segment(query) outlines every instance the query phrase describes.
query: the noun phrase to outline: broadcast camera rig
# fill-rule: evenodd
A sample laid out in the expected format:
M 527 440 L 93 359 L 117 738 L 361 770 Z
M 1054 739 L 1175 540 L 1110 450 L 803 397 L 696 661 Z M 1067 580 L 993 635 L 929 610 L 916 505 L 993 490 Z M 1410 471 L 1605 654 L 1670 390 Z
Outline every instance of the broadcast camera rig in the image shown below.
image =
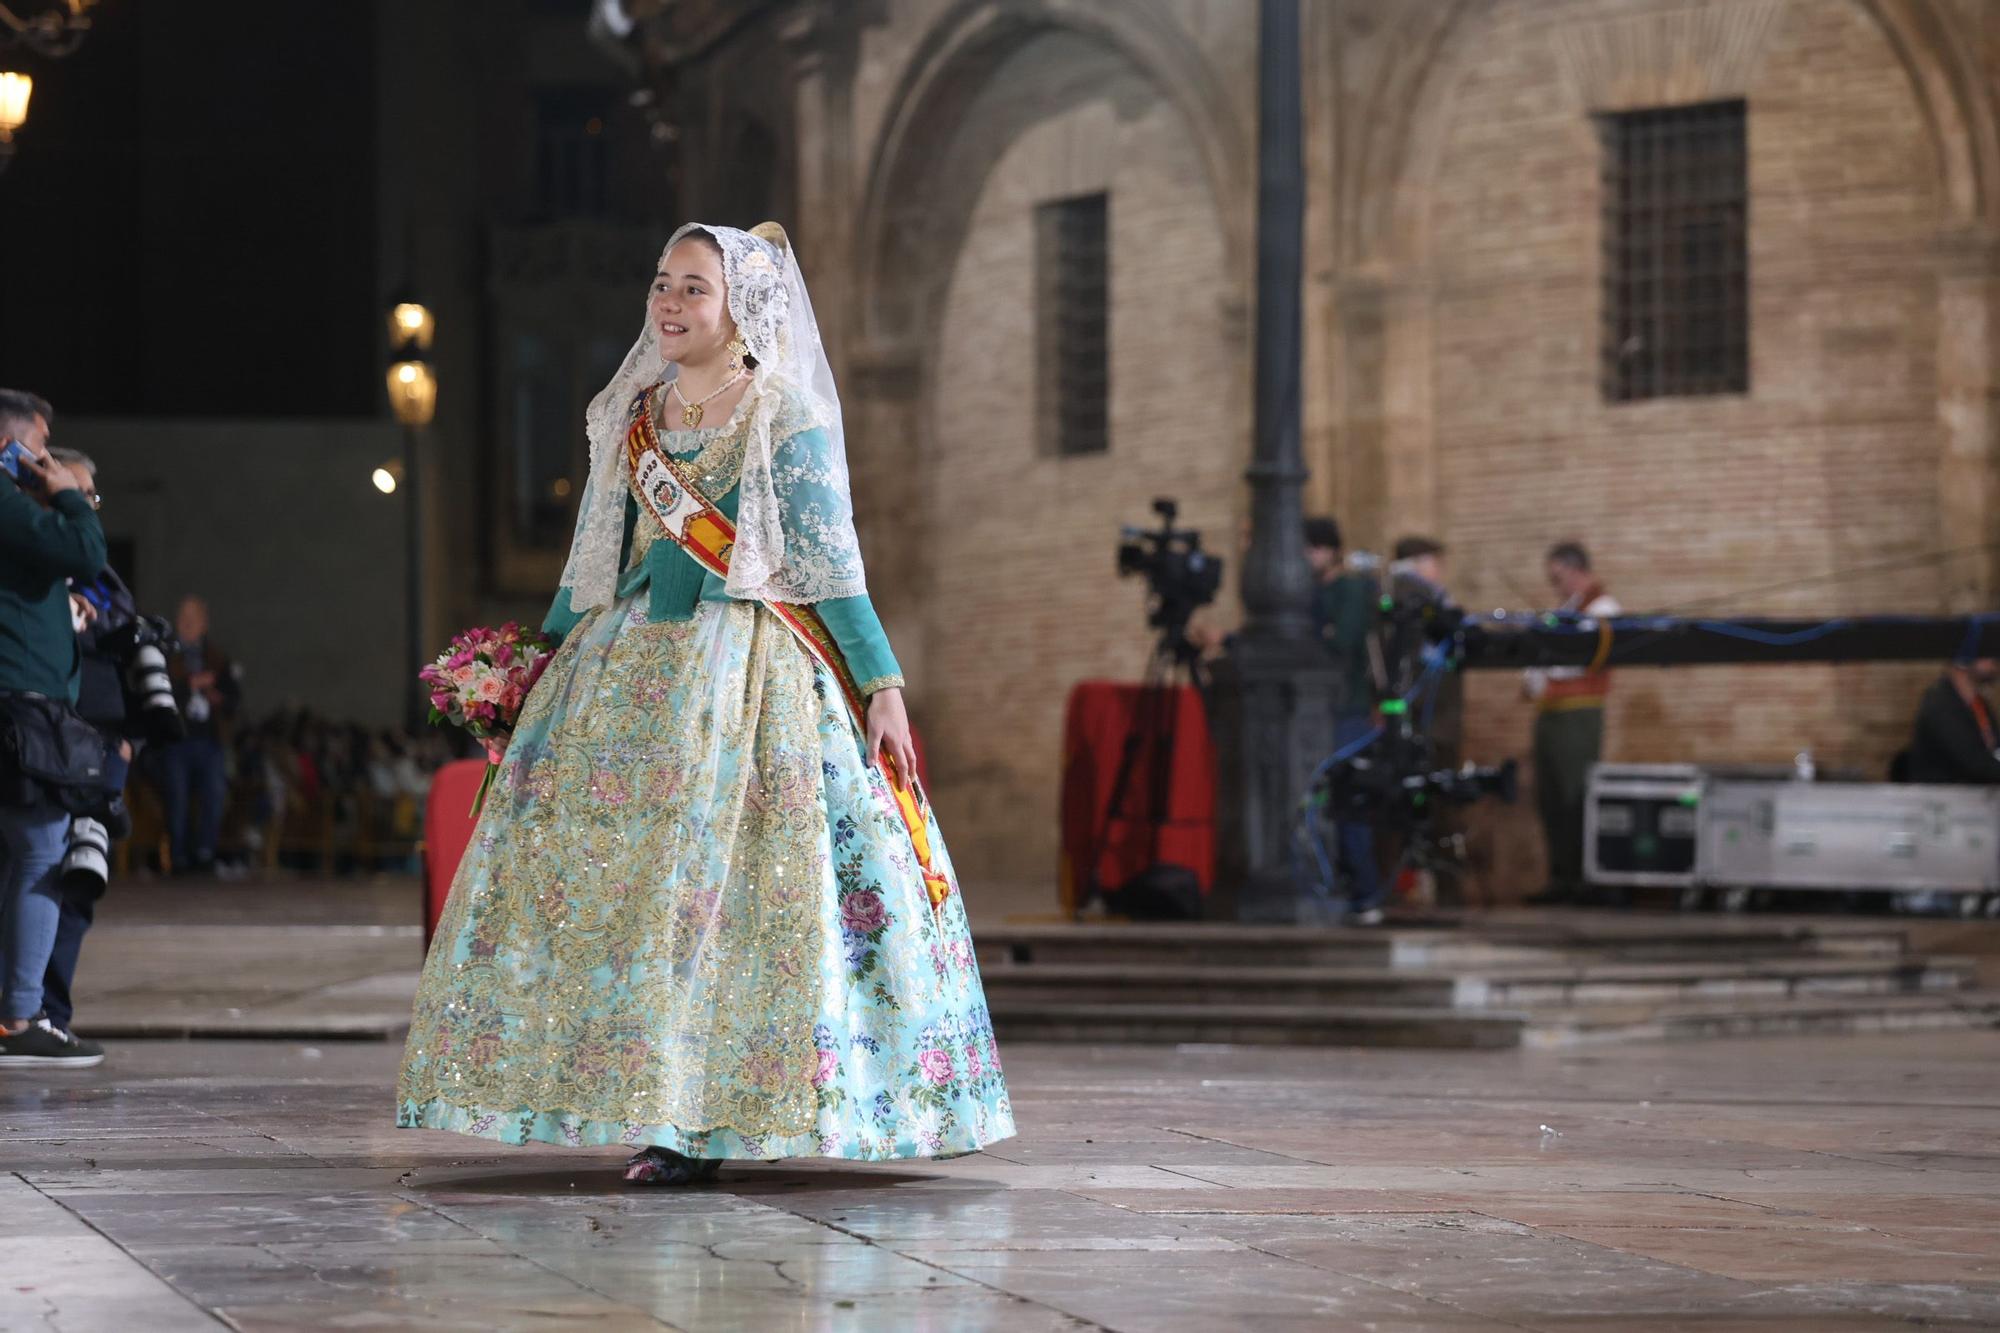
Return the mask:
M 1436 586 L 1404 573 L 1391 578 L 1379 601 L 1378 638 L 1389 687 L 1376 731 L 1331 755 L 1314 774 L 1300 812 L 1301 873 L 1327 891 L 1335 878 L 1324 825 L 1362 819 L 1401 835 L 1405 867 L 1452 872 L 1463 858 L 1462 840 L 1438 829 L 1438 810 L 1491 797 L 1512 802 L 1516 792 L 1516 765 L 1444 767 L 1439 762 L 1430 724 L 1439 689 L 1454 671 L 1560 667 L 1607 668 L 1881 661 L 1931 661 L 2000 656 L 2000 614 L 1961 616 L 1851 616 L 1824 620 L 1653 616 L 1591 617 L 1576 613 L 1467 613 Z

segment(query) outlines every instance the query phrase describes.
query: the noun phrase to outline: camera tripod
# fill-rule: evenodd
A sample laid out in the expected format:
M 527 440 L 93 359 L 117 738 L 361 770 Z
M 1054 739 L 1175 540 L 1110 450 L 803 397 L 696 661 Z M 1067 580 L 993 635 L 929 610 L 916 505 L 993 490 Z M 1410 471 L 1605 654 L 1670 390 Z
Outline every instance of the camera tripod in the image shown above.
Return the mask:
M 1200 880 L 1191 868 L 1161 862 L 1162 833 L 1173 820 L 1171 808 L 1174 770 L 1178 751 L 1182 689 L 1188 686 L 1205 699 L 1207 682 L 1199 651 L 1186 635 L 1186 618 L 1170 619 L 1156 642 L 1120 750 L 1120 761 L 1092 843 L 1084 902 L 1097 897 L 1107 906 L 1137 919 L 1189 920 L 1201 917 Z M 1099 883 L 1100 866 L 1121 818 L 1142 825 L 1146 831 L 1147 866 L 1122 884 L 1110 886 Z M 1135 813 L 1125 809 L 1141 756 L 1150 749 L 1151 765 L 1143 809 Z

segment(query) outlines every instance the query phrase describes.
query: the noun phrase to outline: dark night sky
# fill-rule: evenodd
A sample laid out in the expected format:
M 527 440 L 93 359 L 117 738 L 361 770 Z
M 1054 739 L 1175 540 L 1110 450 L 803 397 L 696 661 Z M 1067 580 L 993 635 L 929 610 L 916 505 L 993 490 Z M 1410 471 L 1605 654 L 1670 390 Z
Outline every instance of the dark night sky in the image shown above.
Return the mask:
M 0 187 L 0 385 L 40 391 L 64 414 L 182 416 L 351 416 L 380 414 L 375 150 L 376 100 L 372 4 L 272 4 L 265 0 L 107 0 L 96 9 L 96 29 L 77 54 L 53 63 L 15 52 L 0 62 L 36 78 L 29 118 Z

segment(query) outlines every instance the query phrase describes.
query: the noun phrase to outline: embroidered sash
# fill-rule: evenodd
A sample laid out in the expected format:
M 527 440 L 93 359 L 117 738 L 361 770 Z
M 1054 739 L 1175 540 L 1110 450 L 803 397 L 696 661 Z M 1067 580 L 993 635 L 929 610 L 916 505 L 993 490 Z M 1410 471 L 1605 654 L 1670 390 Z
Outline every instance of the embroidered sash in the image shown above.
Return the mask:
M 650 389 L 640 399 L 626 442 L 630 464 L 629 483 L 642 508 L 654 515 L 665 534 L 707 570 L 726 579 L 735 536 L 734 522 L 700 491 L 689 472 L 660 447 L 652 425 Z M 762 602 L 836 681 L 859 732 L 866 733 L 866 700 L 831 631 L 811 605 Z M 949 878 L 937 868 L 928 829 L 928 805 L 913 774 L 903 775 L 886 751 L 879 756 L 898 811 L 905 826 L 933 908 L 938 908 L 955 889 Z

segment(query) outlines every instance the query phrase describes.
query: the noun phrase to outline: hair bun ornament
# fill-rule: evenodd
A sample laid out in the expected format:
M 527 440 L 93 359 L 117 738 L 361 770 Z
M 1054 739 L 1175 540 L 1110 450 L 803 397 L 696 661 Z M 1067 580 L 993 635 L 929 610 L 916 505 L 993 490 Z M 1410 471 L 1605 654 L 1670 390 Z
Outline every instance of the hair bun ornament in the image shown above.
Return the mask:
M 765 221 L 750 229 L 750 234 L 769 243 L 783 255 L 790 255 L 790 246 L 789 239 L 782 225 L 775 221 Z

